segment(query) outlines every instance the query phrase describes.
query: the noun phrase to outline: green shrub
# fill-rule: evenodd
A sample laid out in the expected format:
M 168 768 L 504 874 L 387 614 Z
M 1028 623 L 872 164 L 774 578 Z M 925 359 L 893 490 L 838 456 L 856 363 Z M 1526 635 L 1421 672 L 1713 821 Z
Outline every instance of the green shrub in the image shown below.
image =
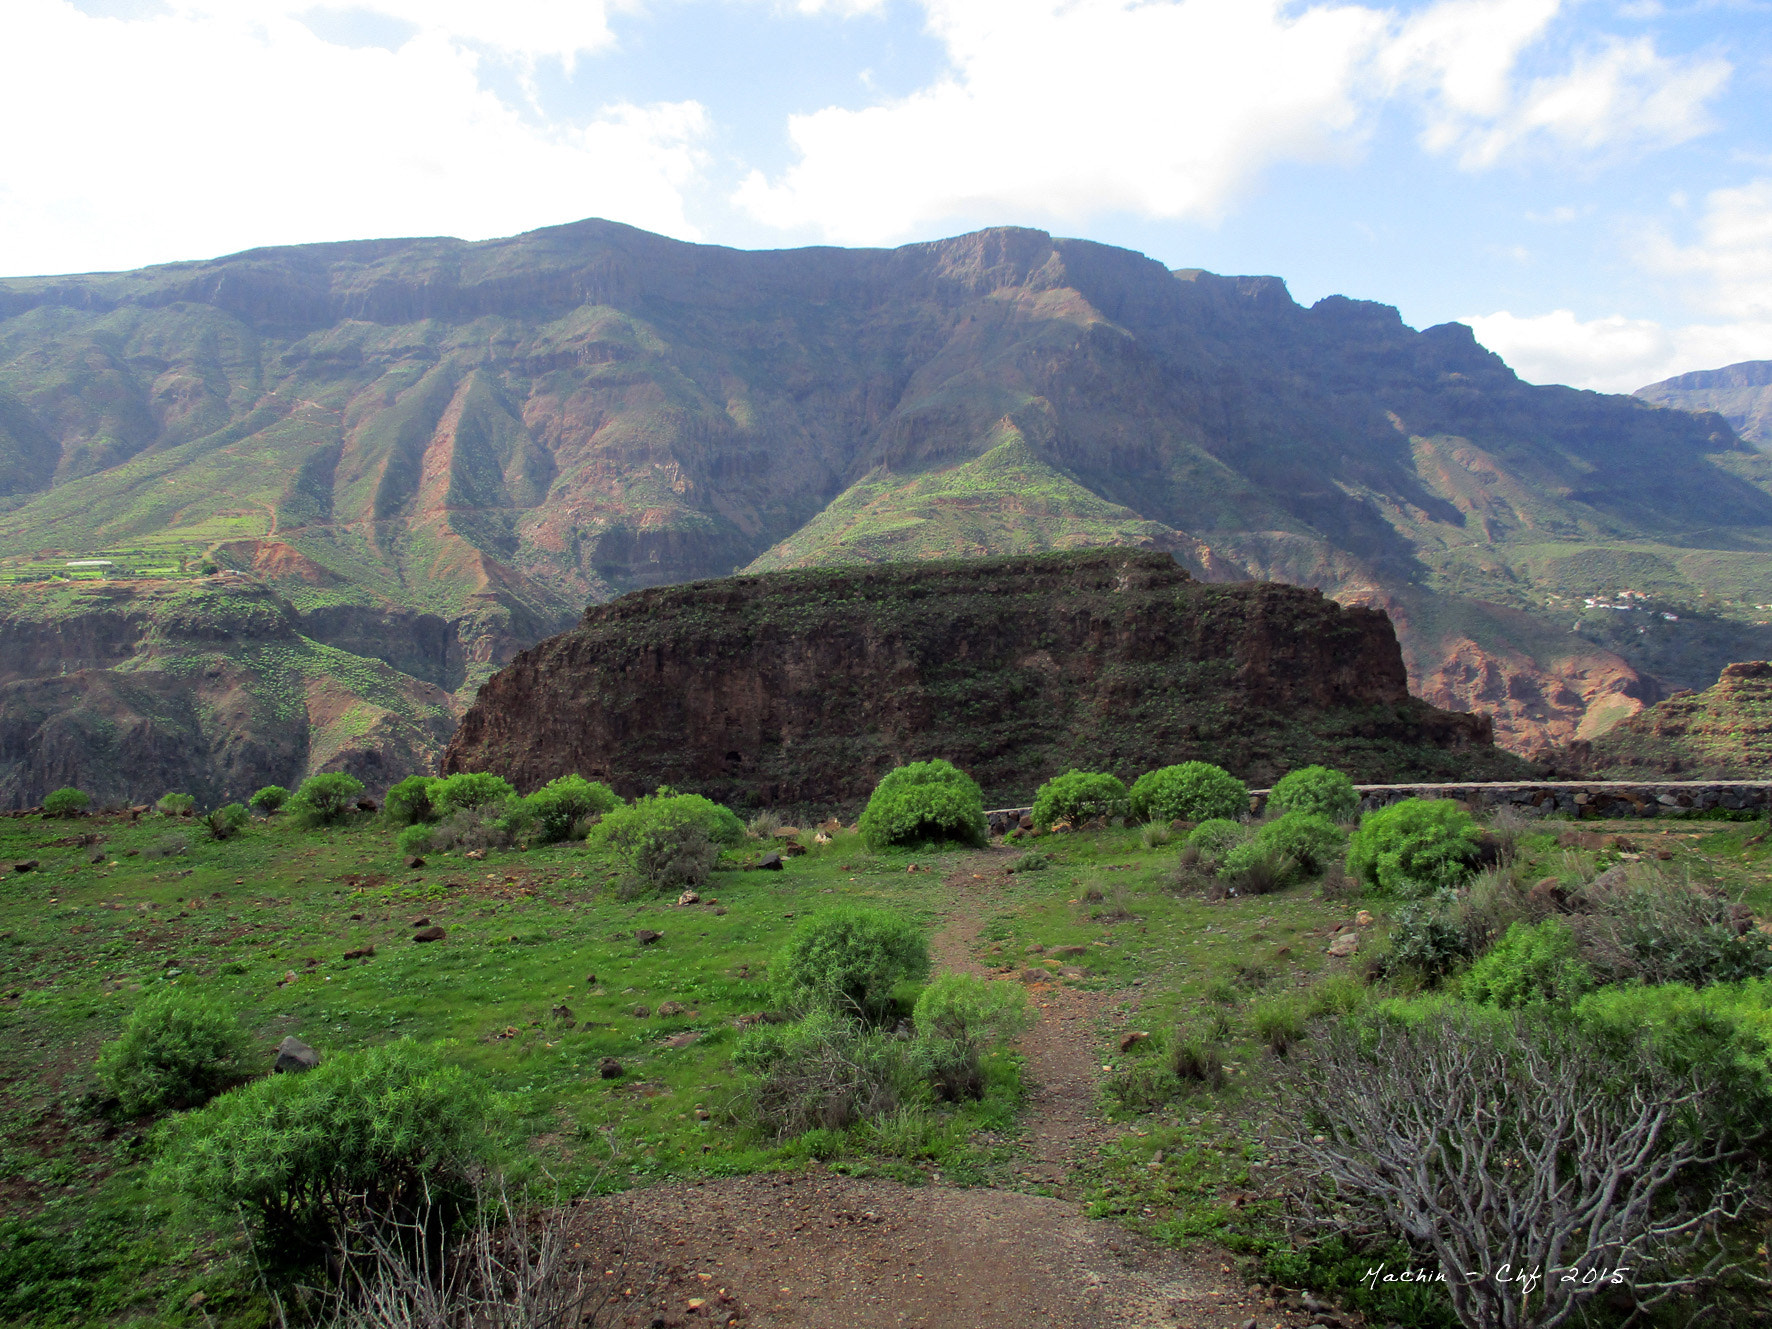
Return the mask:
M 1460 990 L 1469 1000 L 1508 1009 L 1539 1003 L 1571 1004 L 1594 985 L 1587 967 L 1576 955 L 1578 940 L 1573 930 L 1562 920 L 1551 918 L 1535 925 L 1514 921 L 1499 942 L 1477 960 L 1460 981 Z
M 396 845 L 401 854 L 408 857 L 421 856 L 433 851 L 434 827 L 421 822 L 406 826 L 400 830 L 396 837 Z
M 288 804 L 303 824 L 309 826 L 331 825 L 340 822 L 352 809 L 357 798 L 365 790 L 363 782 L 343 772 L 328 772 L 311 776 L 304 780 Z
M 1581 890 L 1582 913 L 1570 920 L 1580 940 L 1581 955 L 1599 979 L 1616 982 L 1685 983 L 1696 986 L 1772 975 L 1772 952 L 1757 929 L 1739 927 L 1727 897 L 1666 876 L 1646 863 L 1611 869 Z
M 155 1178 L 227 1216 L 246 1213 L 261 1262 L 283 1273 L 319 1264 L 336 1234 L 370 1219 L 394 1227 L 425 1222 L 445 1225 L 472 1204 L 471 1172 L 490 1159 L 500 1114 L 491 1093 L 475 1074 L 444 1062 L 436 1046 L 405 1040 L 332 1057 L 313 1070 L 260 1079 L 175 1122 Z
M 857 825 L 868 848 L 877 851 L 891 846 L 950 840 L 981 846 L 987 842 L 988 828 L 983 812 L 981 792 L 975 781 L 948 762 L 938 759 L 899 767 L 879 780 Z
M 250 822 L 250 815 L 244 805 L 237 803 L 230 803 L 209 812 L 204 819 L 204 824 L 211 838 L 220 841 L 229 839 L 240 833 Z
M 1237 819 L 1249 811 L 1247 785 L 1221 768 L 1206 762 L 1193 761 L 1166 767 L 1141 775 L 1129 791 L 1132 815 L 1145 820 L 1181 820 Z
M 842 906 L 801 921 L 770 967 L 776 999 L 786 1008 L 799 1011 L 826 1009 L 847 1017 L 878 1018 L 890 1011 L 894 986 L 905 981 L 918 982 L 927 976 L 930 964 L 926 936 L 913 922 L 895 914 Z
M 1148 823 L 1140 831 L 1140 844 L 1147 850 L 1154 850 L 1165 846 L 1170 842 L 1171 832 L 1168 825 L 1161 823 Z
M 87 794 L 77 788 L 65 787 L 47 794 L 42 803 L 45 815 L 64 818 L 77 816 L 90 806 L 91 800 Z
M 1316 875 L 1342 856 L 1347 842 L 1346 833 L 1325 815 L 1295 811 L 1260 826 L 1254 838 L 1255 843 L 1287 857 L 1306 875 Z
M 971 975 L 949 972 L 938 977 L 923 990 L 915 1004 L 913 1020 L 920 1037 L 954 1040 L 981 1054 L 1022 1034 L 1034 1020 L 1023 988 L 1007 981 L 987 981 Z
M 1044 830 L 1061 821 L 1077 826 L 1092 818 L 1120 816 L 1126 813 L 1127 791 L 1123 782 L 1111 774 L 1073 770 L 1044 782 L 1036 792 L 1031 815 L 1037 827 Z
M 1312 814 L 1337 822 L 1350 820 L 1358 808 L 1359 796 L 1351 779 L 1340 771 L 1318 765 L 1313 765 L 1290 772 L 1274 785 L 1269 795 L 1268 807 L 1278 813 L 1303 813 Z
M 1259 999 L 1251 1005 L 1249 1015 L 1251 1026 L 1258 1039 L 1266 1044 L 1276 1055 L 1285 1056 L 1295 1044 L 1304 1037 L 1307 1022 L 1306 1005 L 1295 993 L 1283 993 Z
M 1224 1050 L 1212 1039 L 1191 1028 L 1179 1027 L 1172 1032 L 1165 1051 L 1165 1063 L 1170 1073 L 1184 1085 L 1195 1084 L 1214 1090 L 1222 1088 L 1226 1079 L 1223 1062 Z
M 894 1112 L 907 1095 L 917 1092 L 923 1072 L 910 1044 L 823 1009 L 813 1009 L 801 1020 L 779 1025 L 758 1025 L 739 1037 L 731 1060 L 741 1076 L 742 1100 L 751 1126 L 776 1139 L 812 1130 L 835 1131 Z
M 384 813 L 391 824 L 404 827 L 437 820 L 441 814 L 432 802 L 431 793 L 440 782 L 438 777 L 412 774 L 389 788 L 384 799 Z
M 1047 870 L 1052 864 L 1052 860 L 1048 855 L 1035 851 L 1027 851 L 1012 859 L 1004 869 L 1007 874 L 1014 874 Z
M 644 889 L 665 890 L 704 885 L 723 847 L 743 843 L 746 835 L 743 824 L 732 811 L 699 795 L 680 795 L 663 790 L 607 812 L 590 833 L 588 843 L 606 847 L 617 855 L 625 869 L 624 894 L 630 896 Z
M 1218 869 L 1218 876 L 1234 895 L 1245 896 L 1262 895 L 1283 889 L 1297 879 L 1300 866 L 1289 855 L 1270 844 L 1253 839 L 1234 845 L 1225 853 Z
M 1406 898 L 1422 897 L 1440 888 L 1456 886 L 1470 875 L 1478 853 L 1480 832 L 1472 816 L 1454 801 L 1410 798 L 1366 814 L 1349 842 L 1346 869 L 1376 893 Z
M 1236 847 L 1246 842 L 1250 836 L 1249 829 L 1239 822 L 1225 818 L 1211 818 L 1200 823 L 1189 833 L 1186 844 L 1204 858 L 1220 863 Z
M 1411 903 L 1398 911 L 1390 936 L 1390 948 L 1380 963 L 1385 973 L 1407 972 L 1430 986 L 1442 980 L 1470 958 L 1470 943 L 1466 930 L 1453 915 L 1446 900 L 1437 899 Z
M 184 1108 L 205 1102 L 233 1082 L 245 1076 L 254 1058 L 254 1044 L 231 1011 L 214 999 L 172 986 L 150 995 L 133 1009 L 119 1037 L 101 1048 L 96 1067 L 99 1078 L 131 1116 Z
M 556 843 L 570 838 L 576 825 L 585 818 L 605 815 L 621 805 L 621 801 L 606 784 L 586 780 L 575 773 L 556 778 L 529 796 L 523 801 L 543 842 Z
M 454 812 L 493 806 L 501 806 L 517 797 L 515 788 L 502 777 L 487 772 L 462 772 L 440 779 L 428 792 L 429 799 L 438 816 L 445 817 Z
M 248 800 L 248 806 L 258 810 L 268 816 L 274 814 L 284 806 L 290 798 L 290 792 L 282 786 L 268 785 L 257 790 Z
M 156 803 L 157 811 L 163 816 L 181 816 L 188 815 L 195 809 L 196 799 L 188 794 L 175 792 L 163 795 Z

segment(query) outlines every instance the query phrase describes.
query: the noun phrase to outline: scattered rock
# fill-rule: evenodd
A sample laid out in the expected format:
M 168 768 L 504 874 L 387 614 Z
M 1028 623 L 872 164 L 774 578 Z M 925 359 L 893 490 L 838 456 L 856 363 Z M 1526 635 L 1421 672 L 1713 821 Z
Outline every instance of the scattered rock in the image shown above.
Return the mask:
M 779 871 L 783 869 L 782 856 L 774 851 L 763 856 L 755 866 L 757 870 Z
M 1031 968 L 1021 971 L 1020 981 L 1031 984 L 1047 981 L 1053 976 L 1044 970 Z
M 650 1007 L 643 1005 L 638 1005 L 632 1008 L 632 1016 L 637 1019 L 647 1019 L 652 1015 L 652 1011 Z
M 700 902 L 700 897 L 695 891 L 686 889 L 681 894 L 676 902 L 676 906 L 681 907 L 695 904 Z
M 680 1002 L 672 1001 L 666 1001 L 659 1006 L 657 1013 L 662 1019 L 683 1014 L 688 1008 Z
M 1569 912 L 1570 904 L 1568 894 L 1555 877 L 1546 877 L 1535 884 L 1528 893 L 1528 900 L 1542 908 L 1548 908 L 1557 912 Z
M 697 1120 L 705 1121 L 710 1119 L 710 1113 L 704 1108 L 697 1107 L 694 1111 L 694 1115 Z
M 831 835 L 820 829 L 814 836 L 814 843 L 820 845 L 827 845 L 833 842 Z
M 405 859 L 405 866 L 410 869 L 417 869 L 422 868 L 426 865 L 426 861 L 422 856 L 412 855 Z
M 315 1049 L 291 1035 L 284 1038 L 278 1046 L 272 1070 L 277 1073 L 295 1073 L 309 1070 L 319 1066 L 321 1058 Z
M 35 859 L 28 859 L 14 862 L 13 867 L 13 871 L 20 873 L 27 873 L 38 869 L 39 865 L 39 860 Z
M 635 932 L 635 938 L 640 945 L 645 946 L 654 944 L 662 939 L 663 934 L 658 932 L 646 929 L 640 929 Z
M 804 856 L 807 852 L 805 846 L 790 842 L 782 845 L 780 851 L 781 855 L 788 857 Z
M 470 850 L 465 852 L 464 857 L 469 860 L 480 861 L 485 859 L 485 852 L 482 850 Z
M 554 1019 L 571 1021 L 575 1018 L 574 1013 L 570 1008 L 563 1004 L 552 1008 L 550 1013 Z
M 597 975 L 593 972 L 585 974 L 585 983 L 589 986 L 594 986 L 597 982 Z
M 1089 954 L 1087 946 L 1077 945 L 1054 947 L 1046 953 L 1051 957 L 1060 959 L 1081 957 Z
M 1128 1051 L 1151 1038 L 1149 1033 L 1144 1031 L 1129 1031 L 1120 1039 L 1120 1050 L 1124 1052 Z
M 1359 944 L 1359 937 L 1356 931 L 1347 931 L 1337 935 L 1327 948 L 1327 954 L 1332 957 L 1343 958 L 1349 957 L 1357 951 Z
M 430 926 L 413 933 L 413 941 L 419 943 L 439 942 L 445 939 L 447 935 L 445 929 L 439 926 Z
M 1028 944 L 1025 949 L 1025 953 L 1030 954 L 1041 954 L 1045 952 L 1045 946 L 1038 942 L 1033 942 Z
M 915 873 L 921 870 L 918 864 L 912 863 L 907 866 L 906 873 Z
M 774 833 L 774 838 L 786 840 L 797 840 L 803 833 L 801 829 L 789 826 L 785 826 L 777 829 Z
M 430 916 L 421 916 L 411 921 L 411 927 L 417 928 L 430 925 L 431 921 Z
M 671 1048 L 680 1048 L 688 1046 L 697 1041 L 701 1035 L 695 1031 L 685 1031 L 664 1040 L 664 1045 Z
M 376 952 L 374 944 L 357 949 L 345 952 L 342 958 L 346 961 L 373 958 Z
M 1367 910 L 1361 910 L 1356 914 L 1355 925 L 1358 927 L 1369 927 L 1374 925 L 1375 919 L 1373 915 Z
M 625 1072 L 618 1060 L 611 1057 L 605 1057 L 600 1060 L 598 1068 L 601 1078 L 614 1080 L 621 1078 Z

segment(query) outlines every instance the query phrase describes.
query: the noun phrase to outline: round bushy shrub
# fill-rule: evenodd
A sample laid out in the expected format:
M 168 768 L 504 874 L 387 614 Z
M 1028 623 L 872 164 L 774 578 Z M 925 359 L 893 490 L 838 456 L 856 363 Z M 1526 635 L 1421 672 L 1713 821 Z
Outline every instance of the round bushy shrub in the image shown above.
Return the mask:
M 1407 898 L 1424 896 L 1442 888 L 1456 886 L 1469 876 L 1479 853 L 1480 830 L 1470 814 L 1454 801 L 1410 798 L 1366 814 L 1350 839 L 1346 863 L 1347 871 L 1377 893 Z
M 930 972 L 927 938 L 913 922 L 895 914 L 846 906 L 821 913 L 800 923 L 770 969 L 776 999 L 786 1008 L 801 1011 L 821 1009 L 847 1016 L 874 1019 L 890 1010 L 893 988 L 902 981 L 921 981 Z
M 576 773 L 556 778 L 524 799 L 525 808 L 541 839 L 547 843 L 560 842 L 570 837 L 576 824 L 586 817 L 606 815 L 622 804 L 620 798 L 606 784 L 587 780 Z
M 1289 858 L 1303 874 L 1312 875 L 1319 873 L 1342 856 L 1348 838 L 1345 832 L 1326 816 L 1308 812 L 1292 812 L 1260 826 L 1254 838 L 1255 843 Z
M 628 806 L 617 806 L 603 815 L 586 842 L 612 849 L 622 861 L 627 873 L 623 895 L 632 895 L 645 888 L 664 890 L 702 885 L 718 859 L 721 847 L 741 844 L 746 838 L 743 823 L 728 809 L 699 795 L 679 795 L 663 789 L 657 794 L 643 797 Z
M 432 851 L 434 828 L 430 823 L 418 822 L 402 828 L 396 836 L 396 845 L 402 855 L 410 857 L 421 856 Z
M 978 784 L 946 760 L 938 759 L 901 766 L 880 779 L 857 825 L 868 847 L 876 851 L 892 846 L 950 839 L 980 846 L 986 842 L 988 833 Z
M 156 808 L 161 815 L 170 816 L 181 816 L 188 815 L 195 809 L 196 799 L 189 794 L 173 792 L 164 795 L 156 802 Z
M 396 826 L 405 826 L 436 821 L 441 814 L 433 805 L 431 794 L 440 781 L 436 776 L 412 775 L 389 787 L 384 800 L 384 812 L 390 823 Z
M 1351 779 L 1342 772 L 1318 764 L 1290 772 L 1274 785 L 1269 795 L 1268 806 L 1277 813 L 1311 813 L 1337 822 L 1351 820 L 1359 806 L 1359 795 Z
M 102 1048 L 96 1066 L 98 1076 L 130 1116 L 200 1105 L 243 1076 L 253 1057 L 253 1043 L 232 1012 L 217 1000 L 177 988 L 166 988 L 147 997 L 131 1013 L 120 1036 Z
M 55 817 L 74 817 L 82 813 L 90 806 L 91 800 L 87 794 L 77 788 L 65 787 L 54 791 L 47 795 L 43 802 L 44 814 Z
M 1228 772 L 1210 763 L 1193 761 L 1166 767 L 1141 775 L 1131 788 L 1130 802 L 1133 815 L 1146 820 L 1182 820 L 1235 819 L 1248 812 L 1248 786 Z
M 429 799 L 438 816 L 493 805 L 501 805 L 517 797 L 515 788 L 504 778 L 487 772 L 462 772 L 440 779 L 429 791 Z
M 282 786 L 268 785 L 257 790 L 248 800 L 249 807 L 256 809 L 268 816 L 274 814 L 286 804 L 291 796 L 289 791 Z
M 1301 866 L 1286 853 L 1254 837 L 1232 846 L 1223 854 L 1218 871 L 1219 876 L 1237 895 L 1260 895 L 1283 889 L 1297 879 Z
M 1577 955 L 1578 939 L 1572 929 L 1560 919 L 1551 918 L 1534 925 L 1517 920 L 1487 953 L 1478 958 L 1461 980 L 1461 990 L 1466 999 L 1506 1009 L 1545 1003 L 1570 1005 L 1595 985 L 1590 972 Z
M 913 1021 L 919 1036 L 957 1041 L 981 1052 L 1015 1038 L 1030 1026 L 1033 1018 L 1024 990 L 1017 984 L 1001 981 L 988 981 L 972 975 L 948 972 L 934 979 L 921 993 L 914 1007 Z
M 1469 936 L 1441 899 L 1436 901 L 1419 900 L 1398 910 L 1389 938 L 1390 948 L 1380 961 L 1381 968 L 1387 975 L 1403 971 L 1411 973 L 1430 986 L 1445 978 L 1471 957 Z
M 227 1215 L 243 1212 L 250 1217 L 260 1260 L 281 1273 L 314 1266 L 341 1233 L 365 1220 L 385 1225 L 384 1236 L 410 1235 L 414 1224 L 444 1227 L 472 1203 L 471 1173 L 491 1158 L 498 1119 L 494 1099 L 479 1077 L 443 1061 L 437 1046 L 404 1041 L 332 1057 L 311 1071 L 262 1078 L 177 1121 L 155 1173 L 158 1180 Z
M 1239 822 L 1226 818 L 1211 818 L 1203 821 L 1189 832 L 1186 844 L 1204 857 L 1222 861 L 1232 849 L 1246 842 L 1250 835 L 1248 828 Z
M 1123 816 L 1127 806 L 1127 788 L 1121 780 L 1111 774 L 1073 770 L 1044 782 L 1036 792 L 1032 812 L 1035 825 L 1044 830 L 1063 820 L 1075 826 L 1095 817 Z
M 362 781 L 344 772 L 326 772 L 309 777 L 303 781 L 289 804 L 305 825 L 312 826 L 336 824 L 348 814 L 365 787 Z
M 220 841 L 229 839 L 240 833 L 250 822 L 250 815 L 245 806 L 239 803 L 229 803 L 208 813 L 203 820 L 211 838 Z

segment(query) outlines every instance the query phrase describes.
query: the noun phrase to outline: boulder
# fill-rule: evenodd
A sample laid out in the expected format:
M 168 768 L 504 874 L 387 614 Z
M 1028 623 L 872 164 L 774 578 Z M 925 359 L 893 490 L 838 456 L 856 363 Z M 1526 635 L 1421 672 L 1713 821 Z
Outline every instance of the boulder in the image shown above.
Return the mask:
M 653 945 L 662 939 L 663 933 L 646 929 L 638 929 L 634 935 L 638 943 L 643 946 Z
M 700 901 L 699 895 L 694 890 L 685 890 L 680 895 L 675 904 L 680 907 L 696 904 Z
M 611 1057 L 605 1057 L 600 1060 L 598 1067 L 599 1075 L 605 1079 L 617 1079 L 622 1077 L 624 1073 L 623 1067 L 617 1060 Z
M 1359 944 L 1359 937 L 1357 931 L 1346 931 L 1337 935 L 1327 948 L 1327 955 L 1338 958 L 1346 958 L 1351 956 L 1357 951 Z
M 660 1018 L 667 1018 L 677 1016 L 686 1012 L 688 1008 L 680 1002 L 674 1001 L 667 1001 L 658 1006 L 657 1013 Z
M 774 851 L 763 856 L 755 866 L 756 870 L 781 871 L 783 867 L 781 855 Z
M 13 871 L 20 873 L 29 873 L 39 868 L 40 864 L 38 859 L 28 859 L 14 862 Z
M 405 859 L 405 866 L 410 869 L 417 869 L 422 868 L 426 865 L 426 861 L 422 856 L 412 855 Z
M 295 1073 L 313 1069 L 320 1064 L 321 1058 L 315 1049 L 291 1035 L 284 1038 L 277 1047 L 272 1070 L 276 1073 Z
M 413 935 L 413 941 L 417 943 L 424 943 L 439 942 L 445 939 L 447 934 L 444 928 L 434 925 L 416 931 Z
M 1375 922 L 1374 916 L 1368 910 L 1360 910 L 1357 914 L 1355 920 L 1355 926 L 1363 928 L 1373 926 Z
M 780 854 L 787 857 L 794 857 L 806 855 L 807 851 L 803 845 L 793 842 L 784 842 L 779 850 Z
M 637 1005 L 632 1010 L 632 1016 L 637 1019 L 646 1019 L 651 1017 L 652 1012 L 650 1007 L 643 1005 Z

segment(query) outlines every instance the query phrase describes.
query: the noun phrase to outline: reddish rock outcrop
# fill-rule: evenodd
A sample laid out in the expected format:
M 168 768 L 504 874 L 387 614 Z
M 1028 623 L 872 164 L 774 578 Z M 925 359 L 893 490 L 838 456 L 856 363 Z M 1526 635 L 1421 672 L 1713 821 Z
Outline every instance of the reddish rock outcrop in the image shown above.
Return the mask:
M 1359 778 L 1519 778 L 1526 764 L 1494 747 L 1487 718 L 1442 711 L 1408 695 L 1403 660 L 1388 618 L 1378 610 L 1343 607 L 1313 591 L 1273 583 L 1201 584 L 1163 553 L 1112 549 L 1063 554 L 771 573 L 641 591 L 589 610 L 578 627 L 524 652 L 484 686 L 444 756 L 443 771 L 496 770 L 526 789 L 573 770 L 634 795 L 665 783 L 740 806 L 858 804 L 885 770 L 909 761 L 945 756 L 973 774 L 996 802 L 1021 802 L 1045 779 L 1074 765 L 1129 777 L 1175 761 L 1209 759 L 1258 782 L 1311 762 L 1333 763 Z

